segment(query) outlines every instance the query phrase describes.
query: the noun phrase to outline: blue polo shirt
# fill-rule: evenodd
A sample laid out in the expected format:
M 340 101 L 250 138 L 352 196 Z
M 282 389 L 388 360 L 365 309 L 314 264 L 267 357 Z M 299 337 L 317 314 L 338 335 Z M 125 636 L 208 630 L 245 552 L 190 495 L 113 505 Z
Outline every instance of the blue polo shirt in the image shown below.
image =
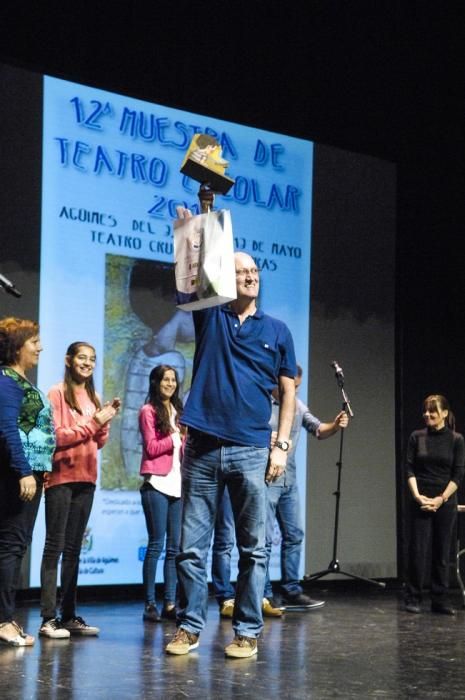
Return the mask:
M 182 423 L 201 431 L 239 445 L 262 447 L 268 447 L 270 436 L 271 392 L 276 386 L 278 376 L 295 377 L 297 371 L 293 341 L 289 330 L 284 323 L 265 314 L 259 309 L 241 324 L 238 317 L 229 305 L 193 312 L 196 341 L 192 385 L 182 418 Z

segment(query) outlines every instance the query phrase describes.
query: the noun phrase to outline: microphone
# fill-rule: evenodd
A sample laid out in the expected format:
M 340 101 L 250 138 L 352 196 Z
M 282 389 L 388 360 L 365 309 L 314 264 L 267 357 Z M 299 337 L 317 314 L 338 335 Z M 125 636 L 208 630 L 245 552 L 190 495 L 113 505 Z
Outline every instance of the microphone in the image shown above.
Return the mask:
M 333 361 L 330 365 L 335 371 L 336 378 L 337 377 L 343 379 L 344 379 L 344 375 L 342 370 L 341 368 L 336 361 Z
M 330 365 L 335 371 L 335 376 L 337 383 L 341 390 L 343 399 L 343 409 L 352 419 L 354 416 L 354 414 L 350 404 L 349 398 L 344 390 L 344 375 L 342 369 L 335 360 Z
M 8 293 L 18 298 L 22 296 L 21 292 L 15 287 L 14 283 L 0 273 L 0 287 L 4 289 Z

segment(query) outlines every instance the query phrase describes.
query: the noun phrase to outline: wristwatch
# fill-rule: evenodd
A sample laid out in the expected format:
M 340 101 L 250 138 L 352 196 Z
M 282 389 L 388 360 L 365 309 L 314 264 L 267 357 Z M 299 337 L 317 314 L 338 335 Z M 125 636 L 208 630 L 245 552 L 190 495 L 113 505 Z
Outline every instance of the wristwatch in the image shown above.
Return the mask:
M 276 441 L 275 446 L 282 450 L 284 452 L 288 452 L 290 445 L 289 441 L 284 440 L 282 441 Z

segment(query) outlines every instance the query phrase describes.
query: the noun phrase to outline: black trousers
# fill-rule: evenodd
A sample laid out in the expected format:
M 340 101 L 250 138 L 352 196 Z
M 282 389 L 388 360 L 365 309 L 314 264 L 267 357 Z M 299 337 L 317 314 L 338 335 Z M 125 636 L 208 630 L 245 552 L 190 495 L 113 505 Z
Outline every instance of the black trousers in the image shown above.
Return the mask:
M 431 570 L 431 599 L 433 603 L 442 604 L 447 596 L 449 585 L 450 559 L 452 538 L 457 514 L 457 499 L 454 495 L 434 513 L 423 511 L 413 499 L 410 506 L 411 525 L 409 555 L 409 581 L 407 587 L 407 594 L 410 599 L 421 601 L 424 586 L 427 575 Z
M 57 604 L 57 575 L 59 558 L 62 554 L 61 571 L 61 615 L 65 620 L 75 616 L 76 596 L 80 554 L 83 536 L 91 511 L 95 488 L 93 483 L 76 482 L 49 487 L 45 492 L 46 538 L 41 567 L 41 616 L 46 619 L 55 617 Z
M 39 472 L 34 472 L 37 484 L 36 493 L 32 501 L 22 501 L 19 497 L 19 477 L 5 467 L 0 477 L 0 623 L 12 621 L 14 615 L 16 592 L 23 557 L 31 540 L 42 493 L 43 474 Z

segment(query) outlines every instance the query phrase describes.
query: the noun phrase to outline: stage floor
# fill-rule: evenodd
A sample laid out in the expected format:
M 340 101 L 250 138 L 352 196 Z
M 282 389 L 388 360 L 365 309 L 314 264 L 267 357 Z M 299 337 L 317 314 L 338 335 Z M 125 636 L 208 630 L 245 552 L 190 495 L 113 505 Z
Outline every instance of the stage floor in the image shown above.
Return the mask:
M 175 630 L 174 622 L 142 623 L 142 602 L 99 602 L 83 604 L 78 611 L 87 621 L 102 628 L 99 638 L 74 638 L 62 641 L 38 638 L 34 647 L 17 650 L 0 645 L 0 695 L 3 700 L 20 700 L 143 699 L 177 700 L 191 698 L 227 700 L 231 698 L 289 699 L 366 698 L 465 698 L 465 612 L 460 608 L 455 618 L 425 612 L 418 616 L 401 611 L 399 591 L 356 586 L 325 586 L 321 584 L 312 590 L 312 595 L 327 600 L 326 606 L 313 612 L 287 613 L 283 619 L 266 619 L 257 657 L 241 660 L 225 659 L 222 649 L 232 638 L 230 621 L 220 620 L 215 601 L 210 601 L 208 622 L 197 650 L 184 657 L 167 656 L 163 649 Z M 40 621 L 37 604 L 19 607 L 17 618 L 29 633 L 36 635 Z M 452 598 L 458 607 L 462 603 L 457 591 Z

